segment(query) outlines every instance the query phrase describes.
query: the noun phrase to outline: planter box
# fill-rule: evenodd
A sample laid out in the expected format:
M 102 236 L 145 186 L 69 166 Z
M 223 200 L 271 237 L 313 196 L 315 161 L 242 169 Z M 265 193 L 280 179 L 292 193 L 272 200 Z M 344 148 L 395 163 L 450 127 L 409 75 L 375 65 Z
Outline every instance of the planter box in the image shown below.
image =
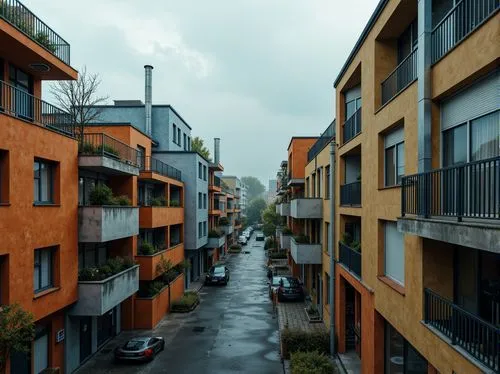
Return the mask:
M 234 229 L 233 225 L 229 225 L 225 226 L 221 226 L 221 230 L 227 235 L 229 235 L 233 233 Z
M 79 242 L 87 243 L 104 242 L 139 235 L 139 208 L 126 206 L 82 206 L 78 208 L 79 224 Z
M 297 243 L 293 237 L 291 240 L 291 248 L 290 252 L 292 257 L 296 264 L 322 264 L 322 248 L 321 244 L 309 244 Z
M 137 255 L 135 258 L 137 262 L 140 266 L 140 280 L 147 280 L 149 281 L 154 279 L 158 276 L 156 272 L 156 266 L 160 261 L 162 256 L 166 259 L 171 261 L 174 266 L 180 263 L 184 258 L 184 244 L 182 243 L 170 248 L 159 252 L 152 255 Z
M 321 198 L 299 198 L 291 201 L 290 208 L 290 213 L 291 217 L 298 219 L 322 219 L 322 210 L 323 204 Z
M 75 306 L 71 310 L 69 314 L 76 316 L 101 316 L 137 292 L 139 288 L 139 264 L 132 267 L 101 281 L 78 281 L 78 291 L 79 299 Z
M 281 203 L 280 205 L 280 209 L 279 213 L 282 217 L 286 217 L 290 216 L 290 203 Z
M 307 316 L 309 323 L 322 323 L 323 321 L 320 315 L 318 313 L 317 317 L 311 317 L 308 312 L 308 308 L 304 308 L 304 310 Z
M 219 248 L 225 244 L 226 240 L 225 235 L 221 237 L 209 237 L 208 240 L 206 247 L 209 248 Z
M 192 311 L 199 305 L 200 301 L 199 298 L 192 306 L 188 307 L 180 307 L 182 306 L 173 307 L 171 310 L 172 313 L 188 313 Z
M 291 245 L 291 241 L 292 235 L 290 234 L 286 234 L 280 233 L 280 247 L 283 249 L 290 249 Z

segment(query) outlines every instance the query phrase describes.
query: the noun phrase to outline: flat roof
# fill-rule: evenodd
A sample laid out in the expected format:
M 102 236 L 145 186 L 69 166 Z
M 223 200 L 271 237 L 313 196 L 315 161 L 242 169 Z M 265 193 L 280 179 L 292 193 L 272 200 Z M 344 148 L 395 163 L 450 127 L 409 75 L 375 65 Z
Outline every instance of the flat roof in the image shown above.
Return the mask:
M 289 150 L 289 149 L 291 145 L 293 140 L 298 139 L 317 139 L 320 137 L 316 136 L 296 136 L 292 137 L 288 146 L 287 150 Z

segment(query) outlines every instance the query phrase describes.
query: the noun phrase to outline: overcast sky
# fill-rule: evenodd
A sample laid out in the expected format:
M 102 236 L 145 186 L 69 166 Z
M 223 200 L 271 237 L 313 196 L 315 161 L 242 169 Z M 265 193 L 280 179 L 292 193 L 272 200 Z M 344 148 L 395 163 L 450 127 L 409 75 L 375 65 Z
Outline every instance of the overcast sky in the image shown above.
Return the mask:
M 78 69 L 85 64 L 90 72 L 97 72 L 102 76 L 101 94 L 114 99 L 144 99 L 144 64 L 153 64 L 153 104 L 171 104 L 193 128 L 193 136 L 201 136 L 212 150 L 214 137 L 221 137 L 221 158 L 227 174 L 242 176 L 251 175 L 258 177 L 267 187 L 269 178 L 274 178 L 281 160 L 286 159 L 286 149 L 291 136 L 318 136 L 334 118 L 334 97 L 333 82 L 379 0 L 148 0 L 88 0 L 84 2 L 73 0 L 23 0 L 25 4 L 71 44 L 71 65 Z

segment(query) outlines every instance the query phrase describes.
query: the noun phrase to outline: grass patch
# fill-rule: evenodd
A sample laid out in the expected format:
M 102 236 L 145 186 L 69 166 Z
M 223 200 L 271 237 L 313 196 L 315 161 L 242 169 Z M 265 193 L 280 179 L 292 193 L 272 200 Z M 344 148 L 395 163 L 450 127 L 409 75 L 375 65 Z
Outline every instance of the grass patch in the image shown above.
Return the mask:
M 174 312 L 188 312 L 194 309 L 194 308 L 199 302 L 199 296 L 197 292 L 190 291 L 186 291 L 182 297 L 179 300 L 172 302 L 171 307 L 171 311 Z
M 291 368 L 292 374 L 327 374 L 338 373 L 336 366 L 332 363 L 328 356 L 317 351 L 313 351 L 311 352 L 296 352 L 291 354 Z

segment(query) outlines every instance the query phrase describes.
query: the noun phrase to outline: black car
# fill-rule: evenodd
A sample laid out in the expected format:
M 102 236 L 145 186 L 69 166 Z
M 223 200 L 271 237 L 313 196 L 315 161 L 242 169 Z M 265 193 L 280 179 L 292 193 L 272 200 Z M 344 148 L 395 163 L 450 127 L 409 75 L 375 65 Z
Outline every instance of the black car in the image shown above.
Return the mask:
M 158 353 L 164 350 L 165 342 L 162 337 L 137 337 L 128 341 L 121 347 L 116 347 L 114 354 L 116 361 L 152 361 Z
M 281 277 L 278 288 L 277 289 L 278 299 L 281 303 L 281 301 L 289 300 L 304 301 L 305 296 L 302 284 L 297 278 L 293 277 Z
M 205 281 L 205 285 L 214 284 L 222 284 L 227 285 L 227 284 L 229 280 L 229 269 L 226 267 L 222 265 L 218 265 L 216 266 L 212 266 L 206 276 Z
M 268 288 L 269 298 L 272 298 L 274 292 L 275 293 L 276 293 L 280 285 L 281 279 L 285 277 L 279 276 L 272 276 L 269 282 L 268 283 Z

